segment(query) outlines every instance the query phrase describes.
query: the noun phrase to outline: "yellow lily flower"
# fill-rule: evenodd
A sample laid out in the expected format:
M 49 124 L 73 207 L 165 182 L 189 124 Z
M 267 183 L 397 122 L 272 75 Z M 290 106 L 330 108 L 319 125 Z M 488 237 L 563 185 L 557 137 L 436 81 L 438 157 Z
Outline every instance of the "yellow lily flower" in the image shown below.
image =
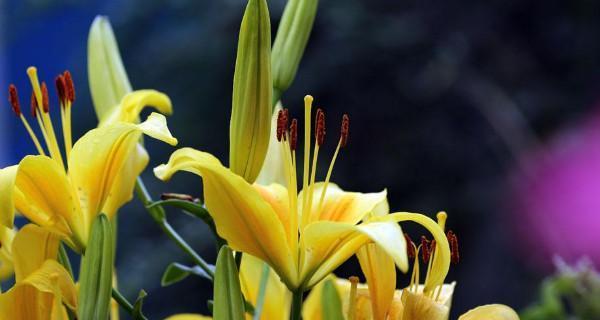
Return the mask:
M 341 298 L 348 319 L 360 320 L 419 320 L 423 319 L 434 320 L 447 320 L 450 313 L 452 297 L 456 283 L 443 284 L 450 263 L 439 264 L 440 260 L 451 259 L 454 263 L 458 263 L 458 243 L 455 235 L 449 230 L 447 240 L 452 249 L 450 255 L 442 254 L 444 247 L 439 245 L 439 240 L 431 243 L 423 237 L 421 246 L 416 246 L 406 235 L 408 242 L 408 256 L 415 259 L 411 281 L 408 287 L 402 290 L 395 290 L 396 272 L 394 265 L 389 262 L 390 258 L 387 253 L 371 245 L 364 246 L 357 254 L 361 268 L 367 280 L 368 285 L 353 283 L 347 280 L 335 279 L 336 287 Z M 487 320 L 491 319 L 504 320 L 510 320 L 519 319 L 517 314 L 507 306 L 501 305 L 487 305 L 472 310 L 460 317 L 459 320 Z M 303 312 L 308 319 L 321 319 L 322 313 L 321 309 L 320 286 L 316 286 L 304 305 Z M 419 284 L 420 280 L 419 252 L 423 252 L 423 259 L 428 265 L 424 284 Z M 443 232 L 447 216 L 445 212 L 439 212 L 438 217 L 439 230 Z M 433 267 L 437 264 L 447 266 L 445 270 Z
M 16 233 L 14 229 L 0 226 L 0 281 L 8 278 L 12 276 L 14 271 L 12 251 L 12 244 L 15 234 Z
M 288 130 L 288 110 L 278 112 L 277 140 L 285 146 L 283 157 L 285 164 L 288 188 L 278 184 L 263 185 L 256 183 L 252 185 L 223 165 L 211 154 L 189 148 L 180 149 L 174 152 L 167 163 L 155 168 L 156 177 L 167 181 L 177 171 L 187 171 L 203 177 L 205 203 L 215 222 L 218 234 L 235 250 L 248 253 L 268 263 L 292 292 L 303 291 L 315 285 L 365 244 L 374 243 L 388 254 L 401 270 L 407 270 L 406 245 L 397 221 L 411 220 L 423 223 L 429 228 L 438 228 L 434 221 L 420 214 L 398 213 L 371 218 L 358 224 L 379 205 L 386 201 L 386 191 L 375 193 L 346 192 L 330 181 L 332 170 L 339 151 L 347 143 L 349 119 L 344 116 L 340 138 L 324 182 L 315 183 L 316 167 L 319 150 L 324 141 L 325 129 L 324 112 L 317 110 L 313 156 L 310 160 L 311 139 L 312 96 L 305 97 L 305 133 L 303 190 L 297 193 L 296 156 L 298 125 L 297 119 L 292 120 Z M 435 238 L 445 239 L 443 233 L 437 232 Z M 443 239 L 440 245 L 448 245 Z
M 269 268 L 269 273 L 267 279 L 267 283 L 260 320 L 289 320 L 289 309 L 291 302 L 291 293 L 281 281 L 280 282 L 274 271 Z M 241 289 L 247 301 L 256 307 L 263 268 L 265 263 L 257 258 L 247 254 L 243 255 L 239 273 Z M 165 319 L 168 320 L 197 320 L 212 319 L 211 317 L 195 314 L 178 314 Z M 247 314 L 245 319 L 251 320 L 252 316 Z
M 144 134 L 173 145 L 178 143 L 168 130 L 164 116 L 153 112 L 147 120 L 139 124 L 132 123 L 146 105 L 152 105 L 161 112 L 171 113 L 171 103 L 166 95 L 152 90 L 135 91 L 125 96 L 109 118 L 101 123 L 99 127 L 88 132 L 72 146 L 70 127 L 70 109 L 75 97 L 73 84 L 69 72 L 56 78 L 56 82 L 60 100 L 63 135 L 67 162 L 63 162 L 63 156 L 59 148 L 49 110 L 48 95 L 45 83 L 39 83 L 36 68 L 30 67 L 27 71 L 33 88 L 32 101 L 32 114 L 37 121 L 48 151 L 48 155 L 21 111 L 16 88 L 11 84 L 8 97 L 15 113 L 22 121 L 40 154 L 27 156 L 17 165 L 0 169 L 0 224 L 12 228 L 15 209 L 33 222 L 61 236 L 66 243 L 79 252 L 86 247 L 89 230 L 94 219 L 100 212 L 112 217 L 120 207 L 131 199 L 135 180 L 148 163 L 148 155 L 138 143 L 140 137 Z
M 15 285 L 6 292 L 0 295 L 0 319 L 23 320 L 59 320 L 68 319 L 65 306 L 72 310 L 76 310 L 77 304 L 77 296 L 75 284 L 68 272 L 56 260 L 60 240 L 58 236 L 42 228 L 29 223 L 18 232 L 14 239 L 12 250 L 14 256 L 15 274 Z

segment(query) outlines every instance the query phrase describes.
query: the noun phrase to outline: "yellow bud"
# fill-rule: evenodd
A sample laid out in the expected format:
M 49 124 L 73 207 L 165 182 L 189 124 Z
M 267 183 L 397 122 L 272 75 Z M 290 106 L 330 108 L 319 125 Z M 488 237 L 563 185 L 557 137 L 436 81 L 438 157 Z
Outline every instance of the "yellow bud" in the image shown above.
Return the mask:
M 106 17 L 98 16 L 93 22 L 88 35 L 88 78 L 92 99 L 97 116 L 100 121 L 104 120 L 119 103 L 126 94 L 132 91 L 131 85 L 121 59 L 118 46 L 113 32 L 110 23 Z
M 316 15 L 318 4 L 318 0 L 289 0 L 285 8 L 277 33 L 273 46 L 272 59 L 273 83 L 275 100 L 278 100 L 280 94 L 289 88 L 295 77 L 299 64 L 304 52 L 313 24 Z
M 245 178 L 248 182 L 253 183 L 261 170 L 267 151 L 269 143 L 272 93 L 271 66 L 270 62 L 271 46 L 270 21 L 266 0 L 249 0 L 244 15 L 240 29 L 233 87 L 232 110 L 230 126 L 230 167 L 233 172 Z

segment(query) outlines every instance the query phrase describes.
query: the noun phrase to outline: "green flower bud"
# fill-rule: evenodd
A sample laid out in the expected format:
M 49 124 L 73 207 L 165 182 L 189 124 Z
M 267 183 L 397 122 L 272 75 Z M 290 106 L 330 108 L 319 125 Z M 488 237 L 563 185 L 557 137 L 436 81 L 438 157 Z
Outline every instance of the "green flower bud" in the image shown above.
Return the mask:
M 107 319 L 110 311 L 110 306 L 112 286 L 112 280 L 114 257 L 114 249 L 112 231 L 112 227 L 106 215 L 102 214 L 96 217 L 92 226 L 88 243 L 82 262 L 79 280 L 80 284 L 77 315 L 79 319 Z
M 276 101 L 279 97 L 279 95 L 289 88 L 295 77 L 297 71 L 312 29 L 318 6 L 318 0 L 289 0 L 284 10 L 283 16 L 279 26 L 273 46 L 272 55 L 272 63 L 274 94 Z
M 233 88 L 232 109 L 230 128 L 230 167 L 233 172 L 245 178 L 248 182 L 253 183 L 261 170 L 269 144 L 272 92 L 270 53 L 271 49 L 270 21 L 266 0 L 249 0 L 244 15 L 240 29 Z
M 128 93 L 132 91 L 132 88 L 123 64 L 115 37 L 110 24 L 107 18 L 102 16 L 97 16 L 94 21 L 90 29 L 88 39 L 88 73 L 90 90 L 95 110 L 99 120 L 101 121 L 110 114 L 112 109 L 117 106 L 123 97 Z

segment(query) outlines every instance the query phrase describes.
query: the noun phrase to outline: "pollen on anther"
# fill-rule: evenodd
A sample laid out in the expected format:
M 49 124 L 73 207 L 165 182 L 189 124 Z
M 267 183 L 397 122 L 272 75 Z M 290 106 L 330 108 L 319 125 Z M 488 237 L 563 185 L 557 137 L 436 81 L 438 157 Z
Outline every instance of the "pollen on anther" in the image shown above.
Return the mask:
M 20 105 L 19 101 L 18 94 L 16 87 L 14 84 L 10 84 L 9 87 L 9 95 L 8 99 L 13 111 L 17 116 L 21 115 Z
M 315 126 L 315 135 L 316 141 L 319 146 L 323 145 L 326 132 L 325 121 L 325 115 L 322 109 L 319 108 L 316 113 Z
M 459 253 L 458 242 L 457 236 L 450 230 L 449 230 L 447 234 L 447 236 L 449 243 L 451 251 L 451 260 L 452 264 L 458 264 L 460 259 Z
M 349 133 L 349 116 L 345 113 L 342 118 L 341 131 L 341 136 L 340 141 L 341 147 L 345 147 L 347 145 Z
M 37 100 L 35 96 L 35 94 L 32 90 L 31 96 L 30 103 L 31 116 L 35 118 L 37 115 Z
M 292 119 L 290 127 L 290 149 L 294 152 L 297 148 L 298 134 L 297 119 Z
M 64 77 L 62 75 L 58 75 L 55 79 L 55 84 L 60 103 L 61 105 L 65 103 L 67 98 L 66 95 L 66 86 Z
M 41 84 L 42 102 L 43 111 L 46 113 L 50 112 L 49 111 L 49 103 L 48 90 L 46 85 L 45 82 L 42 82 Z
M 63 75 L 65 83 L 65 92 L 68 99 L 71 103 L 73 103 L 75 99 L 75 93 L 74 84 L 70 73 L 67 69 L 67 71 L 64 71 Z
M 286 130 L 288 123 L 288 109 L 281 109 L 283 110 L 279 110 L 278 114 L 277 123 L 277 127 L 276 134 L 278 141 L 286 140 Z
M 410 237 L 407 233 L 404 233 L 404 235 L 407 247 L 407 254 L 409 259 L 413 259 L 416 257 L 416 253 L 414 243 Z
M 428 263 L 430 256 L 430 242 L 425 236 L 421 236 L 421 242 L 422 258 L 425 263 Z

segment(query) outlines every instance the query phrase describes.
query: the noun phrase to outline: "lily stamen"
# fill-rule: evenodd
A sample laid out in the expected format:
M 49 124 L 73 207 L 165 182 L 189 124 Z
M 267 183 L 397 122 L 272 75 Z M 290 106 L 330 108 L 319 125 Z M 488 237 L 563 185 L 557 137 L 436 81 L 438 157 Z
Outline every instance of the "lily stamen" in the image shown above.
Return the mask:
M 314 189 L 316 174 L 317 164 L 319 151 L 324 142 L 325 132 L 325 117 L 324 113 L 322 109 L 318 108 L 315 117 L 315 142 L 311 170 L 310 182 L 308 191 L 307 210 L 311 220 L 312 220 L 313 209 L 312 209 Z
M 28 122 L 24 115 L 22 114 L 16 86 L 12 83 L 9 87 L 9 101 L 14 112 L 21 120 L 28 133 L 40 155 L 45 155 L 44 151 L 37 137 Z
M 335 165 L 340 149 L 346 146 L 347 144 L 349 133 L 349 116 L 345 113 L 342 118 L 342 121 L 340 133 L 340 138 L 337 146 L 330 163 L 324 183 L 324 187 L 321 193 L 319 204 L 319 210 L 321 209 L 325 196 L 331 177 L 334 165 Z
M 347 319 L 350 320 L 355 320 L 356 310 L 357 288 L 358 286 L 359 278 L 355 276 L 348 277 L 351 284 L 351 287 L 349 295 L 349 304 L 347 312 Z

